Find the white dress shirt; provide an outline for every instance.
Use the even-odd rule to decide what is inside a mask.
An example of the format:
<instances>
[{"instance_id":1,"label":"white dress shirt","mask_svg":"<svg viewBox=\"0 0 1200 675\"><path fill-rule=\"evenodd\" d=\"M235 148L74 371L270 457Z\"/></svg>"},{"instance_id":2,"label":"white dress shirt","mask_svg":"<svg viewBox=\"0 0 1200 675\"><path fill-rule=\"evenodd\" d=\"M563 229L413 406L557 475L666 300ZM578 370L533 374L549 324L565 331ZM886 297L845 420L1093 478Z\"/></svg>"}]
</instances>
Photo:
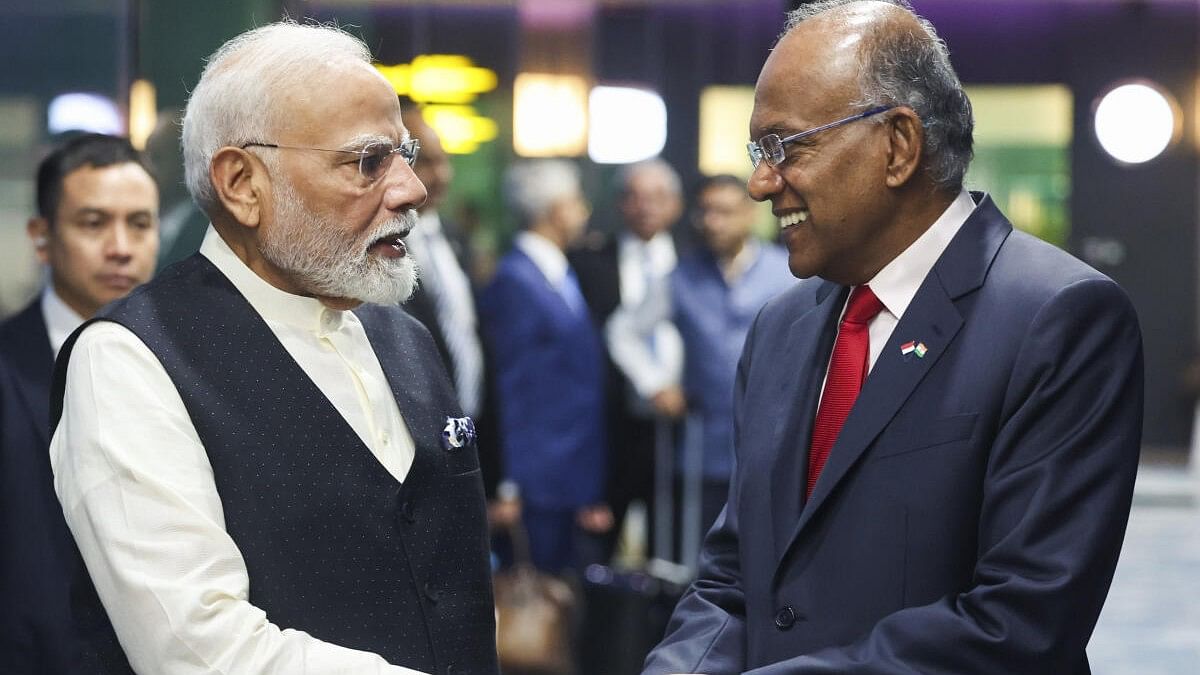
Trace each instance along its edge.
<instances>
[{"instance_id":1,"label":"white dress shirt","mask_svg":"<svg viewBox=\"0 0 1200 675\"><path fill-rule=\"evenodd\" d=\"M618 260L621 303L610 317L604 329L606 345L614 362L630 382L639 400L635 404L637 411L645 414L651 411L646 401L662 390L679 384L683 365L683 342L675 326L669 321L670 291L668 277L677 264L676 250L668 233L663 232L646 241L623 232L618 241ZM644 319L649 316L661 316L659 320L648 324Z\"/></svg>"},{"instance_id":2,"label":"white dress shirt","mask_svg":"<svg viewBox=\"0 0 1200 675\"><path fill-rule=\"evenodd\" d=\"M417 671L389 665L378 655L325 643L298 629L273 624L270 617L247 601L250 581L238 547L225 530L222 507L208 457L178 393L154 354L130 331L109 321L91 325L80 336L70 358L62 419L49 447L56 489L74 537L130 663L137 672L164 675L212 673L269 675L412 674ZM288 294L267 283L247 268L210 226L200 250L238 289L308 376L317 385L387 471L402 482L413 462L414 444L359 320L349 312L330 310L315 299Z\"/></svg>"},{"instance_id":3,"label":"white dress shirt","mask_svg":"<svg viewBox=\"0 0 1200 675\"><path fill-rule=\"evenodd\" d=\"M55 358L66 340L85 320L79 315L58 296L53 287L53 283L49 282L45 286L40 299L40 306L47 331L52 352Z\"/></svg>"}]
</instances>

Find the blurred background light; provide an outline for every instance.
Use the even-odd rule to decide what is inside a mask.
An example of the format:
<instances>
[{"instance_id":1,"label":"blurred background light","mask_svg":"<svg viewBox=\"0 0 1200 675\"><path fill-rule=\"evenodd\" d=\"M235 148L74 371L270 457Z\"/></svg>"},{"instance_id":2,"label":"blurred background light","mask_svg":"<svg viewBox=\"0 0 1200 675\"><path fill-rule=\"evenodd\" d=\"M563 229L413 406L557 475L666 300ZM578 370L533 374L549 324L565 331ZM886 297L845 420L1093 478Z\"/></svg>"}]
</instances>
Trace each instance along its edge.
<instances>
[{"instance_id":1,"label":"blurred background light","mask_svg":"<svg viewBox=\"0 0 1200 675\"><path fill-rule=\"evenodd\" d=\"M47 130L51 135L70 131L81 131L119 135L123 134L124 130L117 105L113 100L98 94L74 92L60 95L51 100L47 110Z\"/></svg>"},{"instance_id":2,"label":"blurred background light","mask_svg":"<svg viewBox=\"0 0 1200 675\"><path fill-rule=\"evenodd\" d=\"M1119 161L1131 164L1143 163L1155 158L1165 150L1176 137L1179 119L1175 112L1176 106L1168 95L1152 84L1140 82L1119 85L1103 95L1096 109L1094 121L1097 139L1108 154Z\"/></svg>"},{"instance_id":3,"label":"blurred background light","mask_svg":"<svg viewBox=\"0 0 1200 675\"><path fill-rule=\"evenodd\" d=\"M588 90L586 81L582 76L535 73L522 73L517 75L514 85L513 122L513 143L515 153L525 157L562 157L582 155L588 147Z\"/></svg>"},{"instance_id":4,"label":"blurred background light","mask_svg":"<svg viewBox=\"0 0 1200 675\"><path fill-rule=\"evenodd\" d=\"M457 105L430 104L422 107L422 113L425 120L437 133L445 152L452 154L469 154L475 151L481 143L493 140L497 137L498 127L495 121L479 114L471 105Z\"/></svg>"},{"instance_id":5,"label":"blurred background light","mask_svg":"<svg viewBox=\"0 0 1200 675\"><path fill-rule=\"evenodd\" d=\"M154 85L145 79L138 79L132 83L130 90L129 111L129 137L132 145L139 150L145 149L147 140L155 129L157 122L157 115L156 92Z\"/></svg>"},{"instance_id":6,"label":"blurred background light","mask_svg":"<svg viewBox=\"0 0 1200 675\"><path fill-rule=\"evenodd\" d=\"M730 174L747 178L752 170L745 147L749 139L749 122L753 106L754 87L750 86L710 86L704 88L700 94L699 129L699 168L705 175Z\"/></svg>"},{"instance_id":7,"label":"blurred background light","mask_svg":"<svg viewBox=\"0 0 1200 675\"><path fill-rule=\"evenodd\" d=\"M605 164L619 164L635 162L658 156L666 144L668 123L666 106L660 94L646 89L608 86L598 86L593 88L589 96L589 109L588 154L593 162Z\"/></svg>"}]
</instances>

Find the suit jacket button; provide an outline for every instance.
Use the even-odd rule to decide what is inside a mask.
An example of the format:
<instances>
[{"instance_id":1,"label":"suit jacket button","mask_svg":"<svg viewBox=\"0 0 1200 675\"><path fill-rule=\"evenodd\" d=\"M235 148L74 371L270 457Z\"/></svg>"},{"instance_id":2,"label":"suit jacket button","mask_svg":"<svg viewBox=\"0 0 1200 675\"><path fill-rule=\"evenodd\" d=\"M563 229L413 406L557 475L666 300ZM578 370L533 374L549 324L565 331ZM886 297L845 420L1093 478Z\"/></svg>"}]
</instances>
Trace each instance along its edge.
<instances>
[{"instance_id":1,"label":"suit jacket button","mask_svg":"<svg viewBox=\"0 0 1200 675\"><path fill-rule=\"evenodd\" d=\"M786 631L793 627L796 621L796 616L792 606L785 606L777 611L775 618L775 624L778 629L782 631Z\"/></svg>"}]
</instances>

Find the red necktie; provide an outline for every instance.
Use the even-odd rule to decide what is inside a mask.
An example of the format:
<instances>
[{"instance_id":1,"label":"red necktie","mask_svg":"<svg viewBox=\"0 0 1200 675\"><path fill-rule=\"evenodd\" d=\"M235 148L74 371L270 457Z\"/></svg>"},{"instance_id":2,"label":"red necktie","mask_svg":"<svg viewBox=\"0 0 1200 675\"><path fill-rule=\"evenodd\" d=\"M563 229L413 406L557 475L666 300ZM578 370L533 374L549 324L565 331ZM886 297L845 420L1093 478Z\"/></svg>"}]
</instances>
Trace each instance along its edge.
<instances>
[{"instance_id":1,"label":"red necktie","mask_svg":"<svg viewBox=\"0 0 1200 675\"><path fill-rule=\"evenodd\" d=\"M849 298L848 305L841 322L829 365L829 369L815 421L809 455L806 499L810 497L830 452L855 401L868 372L869 346L868 324L884 307L867 285L855 287Z\"/></svg>"}]
</instances>

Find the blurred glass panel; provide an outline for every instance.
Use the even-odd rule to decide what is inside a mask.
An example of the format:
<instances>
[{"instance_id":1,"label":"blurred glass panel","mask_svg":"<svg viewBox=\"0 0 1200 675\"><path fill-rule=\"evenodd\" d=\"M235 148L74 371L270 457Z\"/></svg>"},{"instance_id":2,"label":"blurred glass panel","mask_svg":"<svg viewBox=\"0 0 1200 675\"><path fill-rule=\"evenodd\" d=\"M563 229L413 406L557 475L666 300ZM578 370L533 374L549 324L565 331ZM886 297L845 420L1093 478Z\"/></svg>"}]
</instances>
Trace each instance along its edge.
<instances>
[{"instance_id":1,"label":"blurred glass panel","mask_svg":"<svg viewBox=\"0 0 1200 675\"><path fill-rule=\"evenodd\" d=\"M975 115L975 157L965 180L969 188L987 191L1016 227L1064 248L1070 232L1069 202L1071 185L1070 156L1073 132L1073 95L1065 85L987 85L966 87Z\"/></svg>"}]
</instances>

